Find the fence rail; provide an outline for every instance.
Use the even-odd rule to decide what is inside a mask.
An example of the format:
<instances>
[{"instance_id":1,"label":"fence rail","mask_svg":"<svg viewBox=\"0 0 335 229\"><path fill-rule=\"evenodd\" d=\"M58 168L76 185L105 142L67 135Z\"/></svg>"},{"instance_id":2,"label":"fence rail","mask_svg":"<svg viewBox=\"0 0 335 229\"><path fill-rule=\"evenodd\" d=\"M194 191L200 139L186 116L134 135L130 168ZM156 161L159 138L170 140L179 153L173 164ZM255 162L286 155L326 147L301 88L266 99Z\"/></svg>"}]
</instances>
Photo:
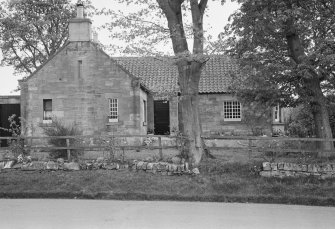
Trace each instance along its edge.
<instances>
[{"instance_id":1,"label":"fence rail","mask_svg":"<svg viewBox=\"0 0 335 229\"><path fill-rule=\"evenodd\" d=\"M163 149L178 148L177 144L173 146L165 145L162 144L162 138L167 138L171 139L184 138L180 136L160 135L78 135L74 136L30 136L8 137L0 137L0 141L3 140L11 141L14 140L22 140L24 144L23 145L25 150L36 150L36 149L49 151L52 150L67 150L67 157L69 161L71 157L71 150L105 150L110 148L111 146L104 144L99 145L95 144L91 145L80 145L82 146L75 145L71 145L70 140L78 140L89 139L87 140L96 139L103 139L130 138L153 138L157 139L157 146L151 145L152 146L140 145L126 145L128 144L120 145L113 145L113 149L129 150L140 149L148 149L152 150L154 149L158 149L160 158L163 158ZM66 146L54 146L34 145L32 140L47 140L50 139L64 139ZM9 149L9 147L3 147L4 150Z\"/></svg>"},{"instance_id":2,"label":"fence rail","mask_svg":"<svg viewBox=\"0 0 335 229\"><path fill-rule=\"evenodd\" d=\"M334 144L330 145L329 149L322 149L316 146L315 143L326 142L335 142L335 139L321 138L301 138L279 137L270 137L248 136L215 136L201 136L205 140L241 140L249 142L243 147L233 147L235 149L248 149L249 157L250 160L252 152L256 150L263 152L271 152L275 154L288 153L301 153L303 154L308 153L317 154L320 156L324 155L328 155L331 153L335 153ZM289 147L287 148L283 145L288 142L292 142L293 144L297 144L295 148ZM232 147L221 147L213 146L209 149L231 149ZM265 143L263 142L274 143L276 144L269 144L266 146L259 146L258 142ZM305 143L310 148L303 147ZM311 144L314 145L314 148L311 148Z\"/></svg>"},{"instance_id":3,"label":"fence rail","mask_svg":"<svg viewBox=\"0 0 335 229\"><path fill-rule=\"evenodd\" d=\"M24 148L28 150L40 149L41 150L67 150L68 159L70 160L71 150L96 150L107 149L109 145L71 145L71 140L95 139L135 138L152 138L157 139L157 144L149 146L139 145L117 145L113 146L115 149L128 150L148 148L151 149L158 149L160 157L163 158L163 149L178 148L177 140L175 145L166 145L162 144L162 139L186 139L180 136L162 135L88 135L84 136L80 135L81 136L31 136L9 137L0 137L0 140L13 140L22 139L24 142ZM250 159L253 151L257 151L279 153L312 153L320 155L332 153L335 153L334 148L331 148L327 150L316 147L314 143L327 142L335 142L335 139L313 138L300 138L278 137L268 137L246 136L202 136L202 140L209 141L245 141L246 143L239 143L239 146L232 147L230 146L217 146L210 143L206 145L207 148L220 150L235 149L248 150L248 155ZM47 140L50 139L65 139L66 146L62 147L33 145L33 140ZM289 148L282 146L288 142L292 142L295 147L292 147L292 143ZM308 148L305 147L307 144Z\"/></svg>"}]
</instances>

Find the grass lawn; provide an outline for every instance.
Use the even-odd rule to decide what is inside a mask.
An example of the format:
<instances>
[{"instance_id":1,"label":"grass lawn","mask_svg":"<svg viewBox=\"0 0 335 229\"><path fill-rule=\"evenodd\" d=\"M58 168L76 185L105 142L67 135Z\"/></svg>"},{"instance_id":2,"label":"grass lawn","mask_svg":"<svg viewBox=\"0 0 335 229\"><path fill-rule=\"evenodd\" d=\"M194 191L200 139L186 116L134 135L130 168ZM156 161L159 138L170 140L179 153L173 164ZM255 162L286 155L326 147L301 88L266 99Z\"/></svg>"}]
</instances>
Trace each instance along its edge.
<instances>
[{"instance_id":1,"label":"grass lawn","mask_svg":"<svg viewBox=\"0 0 335 229\"><path fill-rule=\"evenodd\" d=\"M202 174L195 176L186 175L180 176L165 176L143 172L138 172L126 170L99 170L67 172L63 171L28 171L4 170L0 172L0 198L85 198L108 199L173 200L208 201L243 202L278 203L335 206L335 179L321 180L312 177L300 178L289 178L281 179L260 177L254 170L254 166L260 166L260 161L254 160L247 162L238 162L221 157L215 159L204 159L199 168Z\"/></svg>"}]
</instances>

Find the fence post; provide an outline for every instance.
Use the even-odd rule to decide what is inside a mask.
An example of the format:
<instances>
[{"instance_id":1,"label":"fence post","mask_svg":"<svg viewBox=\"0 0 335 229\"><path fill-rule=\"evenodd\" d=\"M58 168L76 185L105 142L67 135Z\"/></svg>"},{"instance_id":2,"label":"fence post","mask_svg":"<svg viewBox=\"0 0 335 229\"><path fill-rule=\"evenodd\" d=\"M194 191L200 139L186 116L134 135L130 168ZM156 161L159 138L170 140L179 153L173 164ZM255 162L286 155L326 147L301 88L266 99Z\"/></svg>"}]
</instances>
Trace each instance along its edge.
<instances>
[{"instance_id":1,"label":"fence post","mask_svg":"<svg viewBox=\"0 0 335 229\"><path fill-rule=\"evenodd\" d=\"M162 147L161 137L159 135L158 139L159 151L160 160L163 160L163 156Z\"/></svg>"},{"instance_id":2,"label":"fence post","mask_svg":"<svg viewBox=\"0 0 335 229\"><path fill-rule=\"evenodd\" d=\"M251 159L252 149L252 141L253 140L249 139L248 149L248 153L249 161Z\"/></svg>"},{"instance_id":3,"label":"fence post","mask_svg":"<svg viewBox=\"0 0 335 229\"><path fill-rule=\"evenodd\" d=\"M71 154L70 151L71 153L70 149L67 149L67 160L70 161L71 159ZM66 138L66 144L67 148L70 146L70 142L68 138Z\"/></svg>"},{"instance_id":4,"label":"fence post","mask_svg":"<svg viewBox=\"0 0 335 229\"><path fill-rule=\"evenodd\" d=\"M300 139L298 142L298 149L301 154L304 155L304 152L302 152L302 143Z\"/></svg>"}]
</instances>

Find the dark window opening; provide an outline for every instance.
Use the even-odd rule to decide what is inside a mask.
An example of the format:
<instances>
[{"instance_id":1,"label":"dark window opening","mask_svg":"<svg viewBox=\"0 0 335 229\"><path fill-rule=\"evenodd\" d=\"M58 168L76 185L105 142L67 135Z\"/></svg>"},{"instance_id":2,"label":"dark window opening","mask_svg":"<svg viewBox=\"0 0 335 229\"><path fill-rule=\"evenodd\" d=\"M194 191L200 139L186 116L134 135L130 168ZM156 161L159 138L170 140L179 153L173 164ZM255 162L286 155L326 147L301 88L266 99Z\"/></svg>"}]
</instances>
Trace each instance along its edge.
<instances>
[{"instance_id":1,"label":"dark window opening","mask_svg":"<svg viewBox=\"0 0 335 229\"><path fill-rule=\"evenodd\" d=\"M43 120L51 120L52 118L52 100L50 99L43 99Z\"/></svg>"},{"instance_id":2,"label":"dark window opening","mask_svg":"<svg viewBox=\"0 0 335 229\"><path fill-rule=\"evenodd\" d=\"M159 101L154 101L154 133L158 135L169 135L170 133L170 122L169 105L169 101L161 100L157 100Z\"/></svg>"}]
</instances>

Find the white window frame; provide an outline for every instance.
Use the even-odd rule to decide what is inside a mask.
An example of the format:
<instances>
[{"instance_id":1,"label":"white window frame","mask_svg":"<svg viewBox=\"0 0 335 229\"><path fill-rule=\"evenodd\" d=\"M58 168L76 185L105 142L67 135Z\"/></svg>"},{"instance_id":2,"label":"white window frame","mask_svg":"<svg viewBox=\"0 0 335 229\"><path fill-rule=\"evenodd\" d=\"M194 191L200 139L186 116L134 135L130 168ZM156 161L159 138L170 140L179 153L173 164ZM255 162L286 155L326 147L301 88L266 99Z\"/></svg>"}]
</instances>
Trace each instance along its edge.
<instances>
[{"instance_id":1,"label":"white window frame","mask_svg":"<svg viewBox=\"0 0 335 229\"><path fill-rule=\"evenodd\" d=\"M118 116L119 112L118 103L118 99L116 98L111 98L108 100L109 104L109 113L108 118L109 122L118 122Z\"/></svg>"},{"instance_id":2,"label":"white window frame","mask_svg":"<svg viewBox=\"0 0 335 229\"><path fill-rule=\"evenodd\" d=\"M241 121L242 115L242 107L240 102L236 100L228 100L223 102L223 111L224 121Z\"/></svg>"},{"instance_id":3,"label":"white window frame","mask_svg":"<svg viewBox=\"0 0 335 229\"><path fill-rule=\"evenodd\" d=\"M143 126L146 126L147 124L147 101L145 100L143 100L143 118L144 122L143 120Z\"/></svg>"},{"instance_id":4,"label":"white window frame","mask_svg":"<svg viewBox=\"0 0 335 229\"><path fill-rule=\"evenodd\" d=\"M280 120L280 110L279 103L278 105L274 107L274 120L275 122L279 122Z\"/></svg>"},{"instance_id":5,"label":"white window frame","mask_svg":"<svg viewBox=\"0 0 335 229\"><path fill-rule=\"evenodd\" d=\"M43 99L43 118L42 122L45 124L49 124L52 123L52 99ZM51 110L46 110L46 102L49 101L51 102Z\"/></svg>"}]
</instances>

